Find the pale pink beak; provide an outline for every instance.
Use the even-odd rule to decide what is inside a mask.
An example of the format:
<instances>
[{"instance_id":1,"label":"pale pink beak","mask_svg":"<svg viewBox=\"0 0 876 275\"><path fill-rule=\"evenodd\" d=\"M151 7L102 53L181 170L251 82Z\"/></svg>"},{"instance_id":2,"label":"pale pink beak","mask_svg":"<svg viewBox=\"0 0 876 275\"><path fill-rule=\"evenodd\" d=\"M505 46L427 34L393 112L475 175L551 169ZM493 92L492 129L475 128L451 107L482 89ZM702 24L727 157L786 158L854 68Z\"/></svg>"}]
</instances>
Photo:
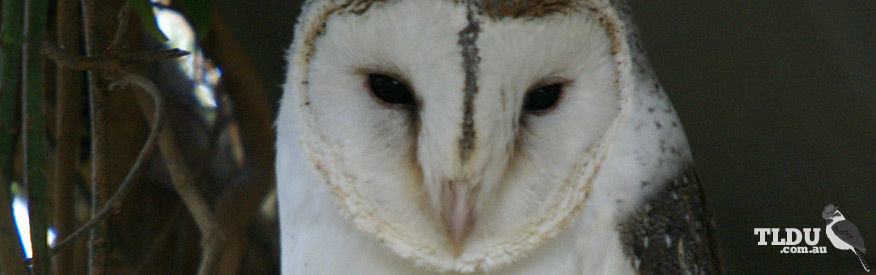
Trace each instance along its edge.
<instances>
[{"instance_id":1,"label":"pale pink beak","mask_svg":"<svg viewBox=\"0 0 876 275\"><path fill-rule=\"evenodd\" d=\"M475 199L477 195L469 182L450 181L448 190L449 192L445 194L443 214L444 221L449 233L451 241L456 245L462 244L471 231L475 220L473 216L474 205Z\"/></svg>"}]
</instances>

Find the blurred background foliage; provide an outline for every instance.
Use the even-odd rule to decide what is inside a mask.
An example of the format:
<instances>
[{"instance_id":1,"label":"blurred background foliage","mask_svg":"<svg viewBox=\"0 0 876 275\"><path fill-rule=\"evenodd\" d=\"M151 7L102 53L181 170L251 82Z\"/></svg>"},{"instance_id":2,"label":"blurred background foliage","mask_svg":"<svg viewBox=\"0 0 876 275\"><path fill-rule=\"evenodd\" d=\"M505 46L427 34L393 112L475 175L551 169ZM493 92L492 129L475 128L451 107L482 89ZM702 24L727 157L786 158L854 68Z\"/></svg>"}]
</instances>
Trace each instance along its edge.
<instances>
[{"instance_id":1,"label":"blurred background foliage","mask_svg":"<svg viewBox=\"0 0 876 275\"><path fill-rule=\"evenodd\" d=\"M853 254L830 249L827 255L780 255L777 247L756 246L755 227L824 228L820 213L825 204L834 203L858 226L865 240L876 242L876 116L876 1L656 1L630 0L644 45L655 70L682 118L717 226L718 237L727 273L861 273ZM129 52L179 48L192 53L183 58L138 64L131 70L154 81L165 96L167 117L165 131L172 133L173 146L156 149L116 214L109 217L105 226L105 262L96 273L192 274L202 266L202 225L191 214L172 167L185 167L221 230L223 247L209 271L221 274L278 273L278 234L273 176L273 122L285 75L285 56L302 1L164 0L152 2L128 0L138 18L126 38ZM53 217L52 228L60 239L90 218L94 140L91 136L89 82L103 98L101 105L103 135L99 136L103 188L111 193L123 179L148 134L152 105L131 85L109 89L110 81L99 77L92 82L84 72L58 69L55 63L45 60L46 174L50 193L65 189L67 196L49 195ZM61 36L69 33L76 43L64 45L67 50L91 57L105 49L115 33L122 1L99 0L71 1L48 1L48 39L63 44ZM24 197L19 106L6 103L20 101L21 83L3 81L1 108L11 114L0 122L0 138L13 137L16 145L1 149L13 164L0 170L2 186L20 198ZM87 236L53 258L54 270L62 274L88 274ZM3 61L16 39L4 32ZM62 87L73 87L71 96L60 98ZM20 6L22 1L3 0L5 11L9 2ZM94 24L82 21L84 11ZM177 162L167 161L177 151ZM89 27L93 40L87 41ZM821 245L829 245L824 235Z\"/></svg>"}]
</instances>

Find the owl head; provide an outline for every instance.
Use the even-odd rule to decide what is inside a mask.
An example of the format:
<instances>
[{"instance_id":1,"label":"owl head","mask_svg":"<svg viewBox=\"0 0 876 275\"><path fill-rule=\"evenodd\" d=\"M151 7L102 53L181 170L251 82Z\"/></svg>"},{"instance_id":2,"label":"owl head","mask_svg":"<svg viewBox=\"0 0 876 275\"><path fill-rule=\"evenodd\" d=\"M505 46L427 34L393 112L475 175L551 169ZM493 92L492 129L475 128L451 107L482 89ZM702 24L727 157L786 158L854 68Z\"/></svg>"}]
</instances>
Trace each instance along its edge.
<instances>
[{"instance_id":1,"label":"owl head","mask_svg":"<svg viewBox=\"0 0 876 275\"><path fill-rule=\"evenodd\" d=\"M332 192L339 207L360 231L371 235L399 255L431 269L442 271L489 270L516 260L562 231L575 216L592 215L594 221L609 222L650 187L643 183L660 181L662 169L678 166L689 157L682 132L671 107L651 75L630 27L625 6L614 1L341 0L307 2L290 53L290 68L277 127L279 154L299 147L308 164ZM278 163L278 185L296 176L283 171L294 164L280 156Z\"/></svg>"}]
</instances>

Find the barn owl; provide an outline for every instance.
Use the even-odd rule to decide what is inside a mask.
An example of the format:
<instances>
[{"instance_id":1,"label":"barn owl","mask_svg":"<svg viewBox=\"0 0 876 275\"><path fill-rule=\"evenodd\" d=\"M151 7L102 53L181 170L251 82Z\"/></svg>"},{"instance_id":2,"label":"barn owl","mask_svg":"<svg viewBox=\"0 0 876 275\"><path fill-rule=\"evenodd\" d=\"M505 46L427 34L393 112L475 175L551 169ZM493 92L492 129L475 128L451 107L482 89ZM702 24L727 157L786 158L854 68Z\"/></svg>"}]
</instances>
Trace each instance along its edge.
<instances>
[{"instance_id":1,"label":"barn owl","mask_svg":"<svg viewBox=\"0 0 876 275\"><path fill-rule=\"evenodd\" d=\"M651 71L640 46L626 5L616 0L314 0L305 2L288 58L289 67L277 123L277 177L281 225L282 269L284 274L408 274L433 273L546 274L713 273L719 271L713 247L710 223L684 132L672 106Z\"/></svg>"}]
</instances>

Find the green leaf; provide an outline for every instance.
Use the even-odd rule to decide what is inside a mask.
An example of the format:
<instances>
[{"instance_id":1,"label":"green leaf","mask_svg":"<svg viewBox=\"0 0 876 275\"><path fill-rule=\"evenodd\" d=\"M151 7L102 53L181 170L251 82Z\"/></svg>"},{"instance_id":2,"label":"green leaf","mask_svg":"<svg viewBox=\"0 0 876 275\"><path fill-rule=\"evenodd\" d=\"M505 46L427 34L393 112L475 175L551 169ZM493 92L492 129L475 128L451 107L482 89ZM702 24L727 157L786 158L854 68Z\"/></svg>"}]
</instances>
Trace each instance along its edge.
<instances>
[{"instance_id":1,"label":"green leaf","mask_svg":"<svg viewBox=\"0 0 876 275\"><path fill-rule=\"evenodd\" d=\"M191 21L190 24L192 24L194 29L195 29L198 41L202 40L209 32L212 22L211 13L213 6L213 0L177 0L181 4L185 11L185 13Z\"/></svg>"},{"instance_id":2,"label":"green leaf","mask_svg":"<svg viewBox=\"0 0 876 275\"><path fill-rule=\"evenodd\" d=\"M138 16L143 26L146 30L150 34L157 39L165 43L168 39L161 31L158 27L153 9L149 0L127 0L127 2L134 11Z\"/></svg>"}]
</instances>

